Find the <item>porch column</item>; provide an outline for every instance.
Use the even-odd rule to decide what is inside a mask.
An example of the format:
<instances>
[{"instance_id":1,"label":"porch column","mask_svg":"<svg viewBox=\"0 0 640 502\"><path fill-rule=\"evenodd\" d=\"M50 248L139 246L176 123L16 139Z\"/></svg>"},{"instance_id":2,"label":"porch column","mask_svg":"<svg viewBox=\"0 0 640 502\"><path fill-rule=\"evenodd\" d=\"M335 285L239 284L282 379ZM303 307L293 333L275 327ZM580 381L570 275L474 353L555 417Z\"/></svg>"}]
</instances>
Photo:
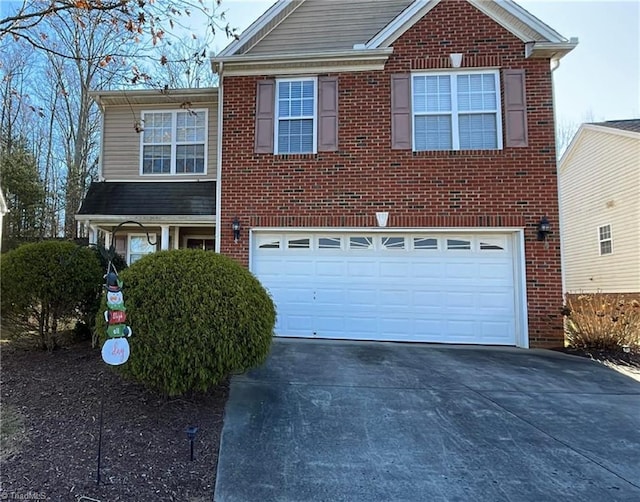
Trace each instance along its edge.
<instances>
[{"instance_id":1,"label":"porch column","mask_svg":"<svg viewBox=\"0 0 640 502\"><path fill-rule=\"evenodd\" d=\"M89 224L89 222L86 222L86 228L88 229L89 235L88 234L89 240L89 244L92 245L96 245L97 243L97 233L98 235L97 229Z\"/></svg>"},{"instance_id":2,"label":"porch column","mask_svg":"<svg viewBox=\"0 0 640 502\"><path fill-rule=\"evenodd\" d=\"M180 245L179 241L180 227L178 226L174 226L173 229L173 249L179 249Z\"/></svg>"},{"instance_id":3,"label":"porch column","mask_svg":"<svg viewBox=\"0 0 640 502\"><path fill-rule=\"evenodd\" d=\"M105 249L109 249L111 245L112 241L112 233L110 232L105 232Z\"/></svg>"},{"instance_id":4,"label":"porch column","mask_svg":"<svg viewBox=\"0 0 640 502\"><path fill-rule=\"evenodd\" d=\"M161 250L168 250L169 248L169 226L167 225L161 225Z\"/></svg>"}]
</instances>

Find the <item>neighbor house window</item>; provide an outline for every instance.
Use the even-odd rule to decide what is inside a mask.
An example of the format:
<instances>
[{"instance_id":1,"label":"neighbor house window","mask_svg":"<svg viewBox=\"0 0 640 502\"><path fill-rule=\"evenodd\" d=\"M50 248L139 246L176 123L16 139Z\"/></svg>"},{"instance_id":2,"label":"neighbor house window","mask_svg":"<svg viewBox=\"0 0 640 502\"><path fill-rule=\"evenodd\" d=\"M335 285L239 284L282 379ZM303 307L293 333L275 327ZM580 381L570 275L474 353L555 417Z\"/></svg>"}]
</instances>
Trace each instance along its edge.
<instances>
[{"instance_id":1,"label":"neighbor house window","mask_svg":"<svg viewBox=\"0 0 640 502\"><path fill-rule=\"evenodd\" d=\"M316 152L316 126L317 92L316 79L299 79L277 80L276 99L275 141L277 154L299 154Z\"/></svg>"},{"instance_id":2,"label":"neighbor house window","mask_svg":"<svg viewBox=\"0 0 640 502\"><path fill-rule=\"evenodd\" d=\"M205 174L207 147L206 143L207 135L207 109L194 110L151 112L142 112L142 121L141 174Z\"/></svg>"},{"instance_id":3,"label":"neighbor house window","mask_svg":"<svg viewBox=\"0 0 640 502\"><path fill-rule=\"evenodd\" d=\"M599 226L598 232L599 238L599 245L600 255L612 254L612 239L611 226L609 225Z\"/></svg>"},{"instance_id":4,"label":"neighbor house window","mask_svg":"<svg viewBox=\"0 0 640 502\"><path fill-rule=\"evenodd\" d=\"M497 71L478 71L472 72L412 74L413 147L414 151L439 150L486 150L502 148L499 75Z\"/></svg>"},{"instance_id":5,"label":"neighbor house window","mask_svg":"<svg viewBox=\"0 0 640 502\"><path fill-rule=\"evenodd\" d=\"M146 234L139 235L131 234L129 236L127 254L127 263L130 265L141 258L145 255L150 254L156 251L156 245L149 242L150 241L154 243L157 242L155 234L151 234L148 239Z\"/></svg>"}]
</instances>

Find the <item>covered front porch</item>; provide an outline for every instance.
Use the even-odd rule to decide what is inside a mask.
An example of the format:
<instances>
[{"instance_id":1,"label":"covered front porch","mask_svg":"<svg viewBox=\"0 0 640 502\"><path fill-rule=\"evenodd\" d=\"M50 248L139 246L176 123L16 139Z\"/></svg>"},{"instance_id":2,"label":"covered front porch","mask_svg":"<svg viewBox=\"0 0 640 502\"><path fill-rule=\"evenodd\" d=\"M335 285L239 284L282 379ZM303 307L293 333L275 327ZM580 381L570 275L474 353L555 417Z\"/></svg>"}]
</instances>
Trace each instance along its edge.
<instances>
[{"instance_id":1,"label":"covered front porch","mask_svg":"<svg viewBox=\"0 0 640 502\"><path fill-rule=\"evenodd\" d=\"M161 250L188 248L215 251L215 182L163 182L153 183L131 182L101 182L92 184L75 218L84 228L91 244L101 244L108 248L112 246L130 264L147 254Z\"/></svg>"}]
</instances>

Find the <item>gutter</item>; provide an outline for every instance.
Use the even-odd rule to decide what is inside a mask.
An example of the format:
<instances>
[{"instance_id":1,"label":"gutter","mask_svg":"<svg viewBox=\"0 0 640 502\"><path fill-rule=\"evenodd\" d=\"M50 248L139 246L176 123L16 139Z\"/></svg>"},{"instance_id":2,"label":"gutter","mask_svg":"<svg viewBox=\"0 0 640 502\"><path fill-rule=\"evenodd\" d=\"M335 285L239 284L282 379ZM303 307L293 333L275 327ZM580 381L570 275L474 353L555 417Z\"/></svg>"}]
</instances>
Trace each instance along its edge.
<instances>
[{"instance_id":1,"label":"gutter","mask_svg":"<svg viewBox=\"0 0 640 502\"><path fill-rule=\"evenodd\" d=\"M215 252L220 254L221 246L221 223L222 219L221 215L222 211L221 203L222 179L222 142L223 120L223 99L224 95L223 86L223 62L219 62L219 69L218 94L218 117L217 138L216 181L216 207L215 230Z\"/></svg>"},{"instance_id":2,"label":"gutter","mask_svg":"<svg viewBox=\"0 0 640 502\"><path fill-rule=\"evenodd\" d=\"M312 53L303 53L272 55L274 54L266 55L262 54L254 55L247 55L220 57L212 57L211 62L214 72L221 74L223 64L240 64L254 66L268 65L272 66L285 65L295 63L330 63L354 61L365 61L378 60L382 58L386 60L393 52L393 47L379 49L362 49Z\"/></svg>"}]
</instances>

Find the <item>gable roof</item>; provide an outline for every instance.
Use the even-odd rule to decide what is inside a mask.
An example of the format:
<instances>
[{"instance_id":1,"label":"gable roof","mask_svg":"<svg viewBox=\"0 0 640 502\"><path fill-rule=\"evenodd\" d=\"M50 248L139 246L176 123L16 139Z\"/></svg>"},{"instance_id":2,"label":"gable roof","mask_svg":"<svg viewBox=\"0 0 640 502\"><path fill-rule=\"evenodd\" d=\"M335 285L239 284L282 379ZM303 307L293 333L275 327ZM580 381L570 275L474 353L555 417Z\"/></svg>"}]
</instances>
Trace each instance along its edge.
<instances>
[{"instance_id":1,"label":"gable roof","mask_svg":"<svg viewBox=\"0 0 640 502\"><path fill-rule=\"evenodd\" d=\"M633 119L629 120L617 120L594 123L585 123L581 125L558 162L559 171L563 170L565 165L567 164L582 142L586 141L589 134L597 133L610 135L613 140L616 137L625 137L635 139L640 143L640 123L640 119ZM638 144L638 151L640 154L640 144Z\"/></svg>"},{"instance_id":2,"label":"gable roof","mask_svg":"<svg viewBox=\"0 0 640 502\"><path fill-rule=\"evenodd\" d=\"M215 182L211 181L204 182L92 182L77 215L152 216L198 216L215 215L216 205L216 193Z\"/></svg>"},{"instance_id":3,"label":"gable roof","mask_svg":"<svg viewBox=\"0 0 640 502\"><path fill-rule=\"evenodd\" d=\"M353 0L346 2L328 2L324 0L279 0L254 22L241 36L212 59L216 61L229 61L261 54L306 53L387 48L442 0ZM512 0L462 0L468 2L527 44L527 56L561 57L577 46L577 39L568 40ZM301 42L280 44L284 49L278 50L277 40L287 40L285 33L295 35L295 29L291 27L300 24L302 19L306 19L307 23L300 34ZM265 49L260 49L260 44L264 44ZM326 9L331 9L328 15Z\"/></svg>"},{"instance_id":4,"label":"gable roof","mask_svg":"<svg viewBox=\"0 0 640 502\"><path fill-rule=\"evenodd\" d=\"M629 119L627 120L616 120L593 123L593 125L611 128L640 133L640 119Z\"/></svg>"}]
</instances>

